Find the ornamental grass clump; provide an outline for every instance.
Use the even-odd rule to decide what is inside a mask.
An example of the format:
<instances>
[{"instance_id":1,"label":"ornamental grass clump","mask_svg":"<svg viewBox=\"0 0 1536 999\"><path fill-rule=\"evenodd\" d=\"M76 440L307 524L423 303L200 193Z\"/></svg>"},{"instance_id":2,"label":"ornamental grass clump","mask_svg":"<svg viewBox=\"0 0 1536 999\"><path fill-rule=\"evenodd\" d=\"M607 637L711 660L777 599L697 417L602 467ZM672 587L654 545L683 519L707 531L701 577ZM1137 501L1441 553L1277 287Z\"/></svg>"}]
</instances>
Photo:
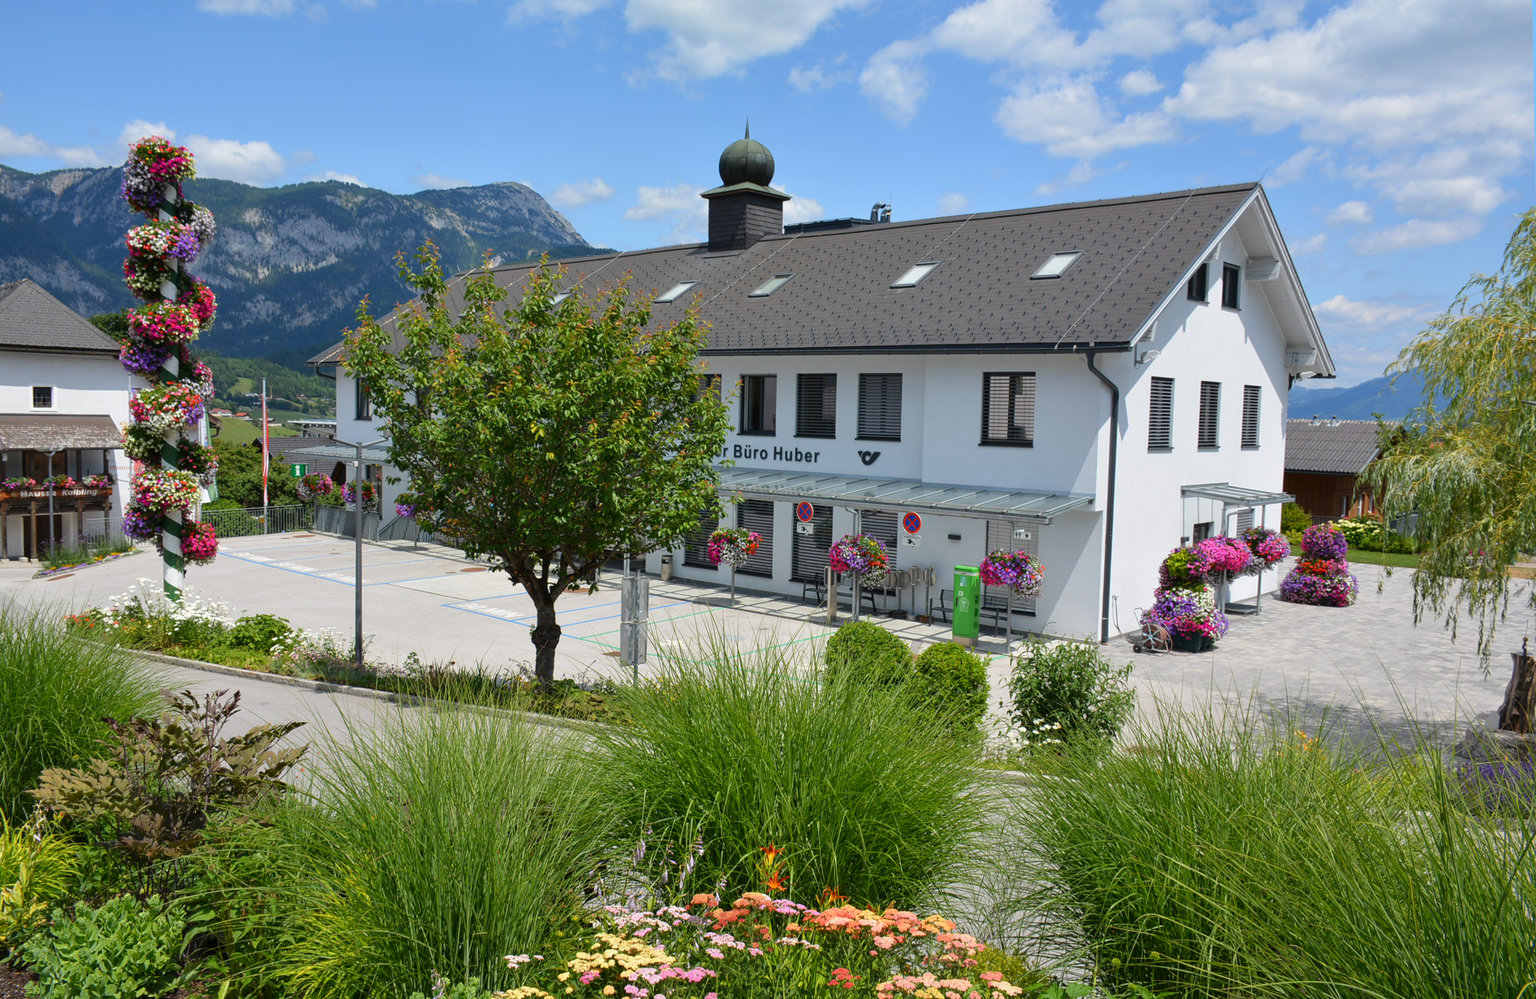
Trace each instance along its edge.
<instances>
[{"instance_id":1,"label":"ornamental grass clump","mask_svg":"<svg viewBox=\"0 0 1536 999\"><path fill-rule=\"evenodd\" d=\"M632 724L600 733L608 802L637 839L644 835L652 858L685 856L700 843L695 879L730 896L758 888L756 865L762 847L773 842L783 849L780 879L797 898L816 898L824 891L911 907L932 901L963 880L985 807L977 748L949 738L932 712L914 707L901 685L815 682L815 677L776 649L742 650L721 638L691 662L671 655L662 662L656 687L622 692L618 699Z\"/></svg>"},{"instance_id":2,"label":"ornamental grass clump","mask_svg":"<svg viewBox=\"0 0 1536 999\"><path fill-rule=\"evenodd\" d=\"M1168 712L1135 736L1136 752L1071 757L1080 778L1041 782L1020 802L1017 820L1040 853L1017 861L1037 874L1036 890L1009 904L1033 914L1032 925L1076 927L1078 945L1101 976L1190 996L1380 997L1469 999L1530 994L1536 926L1536 821L1507 812L1495 817L1467 803L1432 744L1349 746L1299 731L1287 722L1230 708L1192 716Z\"/></svg>"},{"instance_id":3,"label":"ornamental grass clump","mask_svg":"<svg viewBox=\"0 0 1536 999\"><path fill-rule=\"evenodd\" d=\"M46 611L25 610L16 605L0 603L0 758L0 816L13 823L24 821L33 809L33 799L26 793L45 769L88 759L109 731L103 717L125 718L154 712L159 703L157 674L134 664L121 650L69 629Z\"/></svg>"},{"instance_id":4,"label":"ornamental grass clump","mask_svg":"<svg viewBox=\"0 0 1536 999\"><path fill-rule=\"evenodd\" d=\"M557 946L617 838L611 821L617 803L602 799L593 757L574 736L510 714L457 710L400 708L336 736L314 769L310 801L290 801L271 818L278 835L260 879L225 890L225 909L233 914L223 933L240 930L239 913L255 907L264 911L262 940L239 943L268 959L258 973L281 994L326 999L405 995L396 982L419 987L435 972L455 980L478 978L490 989L510 988L522 978L503 961L507 954L544 953Z\"/></svg>"},{"instance_id":5,"label":"ornamental grass clump","mask_svg":"<svg viewBox=\"0 0 1536 999\"><path fill-rule=\"evenodd\" d=\"M1341 607L1354 603L1359 591L1358 579L1349 572L1349 565L1345 558L1348 544L1344 534L1330 524L1320 524L1307 528L1303 534L1301 555L1296 566L1282 583L1279 594L1281 599L1294 603Z\"/></svg>"}]
</instances>

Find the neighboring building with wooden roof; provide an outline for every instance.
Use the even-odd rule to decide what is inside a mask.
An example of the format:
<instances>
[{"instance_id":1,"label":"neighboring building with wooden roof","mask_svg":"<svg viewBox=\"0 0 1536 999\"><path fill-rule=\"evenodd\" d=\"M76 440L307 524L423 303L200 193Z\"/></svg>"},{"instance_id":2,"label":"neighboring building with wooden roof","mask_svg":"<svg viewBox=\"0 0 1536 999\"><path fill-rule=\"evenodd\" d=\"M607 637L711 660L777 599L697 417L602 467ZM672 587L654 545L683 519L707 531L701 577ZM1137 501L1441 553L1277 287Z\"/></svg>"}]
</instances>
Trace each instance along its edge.
<instances>
[{"instance_id":1,"label":"neighboring building with wooden roof","mask_svg":"<svg viewBox=\"0 0 1536 999\"><path fill-rule=\"evenodd\" d=\"M1373 420L1345 420L1314 418L1288 420L1286 430L1286 460L1284 489L1295 496L1295 502L1316 518L1333 520L1378 512L1370 491L1358 484L1358 477L1380 454L1378 424Z\"/></svg>"},{"instance_id":2,"label":"neighboring building with wooden roof","mask_svg":"<svg viewBox=\"0 0 1536 999\"><path fill-rule=\"evenodd\" d=\"M0 478L10 485L0 489L0 558L33 557L51 540L70 541L84 534L104 533L120 523L130 464L122 454L122 429L128 422L132 388L142 383L122 368L117 343L30 279L0 285ZM61 475L81 482L89 476L108 476L110 485L47 488L43 481Z\"/></svg>"},{"instance_id":3,"label":"neighboring building with wooden roof","mask_svg":"<svg viewBox=\"0 0 1536 999\"><path fill-rule=\"evenodd\" d=\"M563 260L561 292L600 293L627 277L634 290L656 295L651 322L670 324L692 303L711 328L704 362L730 386L737 425L722 452L721 495L741 500L727 510L733 521L763 534L760 551L742 571L764 589L797 594L823 574L830 541L855 529L884 538L899 569L933 569L943 589L957 564L976 565L991 549L1022 547L1036 552L1047 566L1044 593L1022 610L1027 631L1103 637L1135 626L1134 609L1150 604L1161 558L1181 541L1262 521L1277 526L1284 471L1285 404L1290 380L1302 373L1332 377L1333 365L1263 189L1251 184L905 222L851 219L782 226L783 193L771 188L772 156L748 139L721 156L721 186L709 191L709 242ZM345 346L337 343L310 363L337 367L338 438L358 441L379 436L366 397L345 370ZM672 552L679 576L719 578L703 554L712 518ZM536 266L495 267L494 278L516 300ZM462 275L450 285L450 308L464 287Z\"/></svg>"}]
</instances>

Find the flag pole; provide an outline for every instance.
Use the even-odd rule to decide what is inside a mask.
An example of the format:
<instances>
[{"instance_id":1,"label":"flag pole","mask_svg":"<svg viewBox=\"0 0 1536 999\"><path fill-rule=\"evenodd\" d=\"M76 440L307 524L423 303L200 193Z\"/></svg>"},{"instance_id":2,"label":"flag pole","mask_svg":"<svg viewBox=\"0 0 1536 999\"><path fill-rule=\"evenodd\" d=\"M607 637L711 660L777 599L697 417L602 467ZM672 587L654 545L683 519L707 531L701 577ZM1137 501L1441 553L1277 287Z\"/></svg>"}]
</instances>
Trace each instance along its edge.
<instances>
[{"instance_id":1,"label":"flag pole","mask_svg":"<svg viewBox=\"0 0 1536 999\"><path fill-rule=\"evenodd\" d=\"M270 441L267 399L267 381L263 377L261 391L262 413L262 466L263 502L262 533L268 533L269 500L268 481L270 462Z\"/></svg>"}]
</instances>

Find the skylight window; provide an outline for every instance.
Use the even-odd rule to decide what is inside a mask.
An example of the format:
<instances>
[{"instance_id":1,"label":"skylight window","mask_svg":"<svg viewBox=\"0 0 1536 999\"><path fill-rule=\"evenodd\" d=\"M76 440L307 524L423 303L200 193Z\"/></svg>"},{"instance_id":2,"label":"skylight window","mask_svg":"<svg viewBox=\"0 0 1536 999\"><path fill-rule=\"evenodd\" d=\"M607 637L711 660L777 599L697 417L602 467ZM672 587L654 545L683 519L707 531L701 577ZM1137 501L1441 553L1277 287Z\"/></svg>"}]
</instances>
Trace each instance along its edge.
<instances>
[{"instance_id":1,"label":"skylight window","mask_svg":"<svg viewBox=\"0 0 1536 999\"><path fill-rule=\"evenodd\" d=\"M572 292L568 291L565 291L557 294L551 299L551 305L558 305L570 297Z\"/></svg>"},{"instance_id":2,"label":"skylight window","mask_svg":"<svg viewBox=\"0 0 1536 999\"><path fill-rule=\"evenodd\" d=\"M766 297L771 295L785 284L793 277L793 272L774 275L753 291L749 293L749 297Z\"/></svg>"},{"instance_id":3,"label":"skylight window","mask_svg":"<svg viewBox=\"0 0 1536 999\"><path fill-rule=\"evenodd\" d=\"M891 288L901 288L914 287L934 270L941 262L931 261L917 263L907 271L896 281L891 284Z\"/></svg>"},{"instance_id":4,"label":"skylight window","mask_svg":"<svg viewBox=\"0 0 1536 999\"><path fill-rule=\"evenodd\" d=\"M1058 278L1082 255L1081 251L1056 252L1032 275L1032 279Z\"/></svg>"},{"instance_id":5,"label":"skylight window","mask_svg":"<svg viewBox=\"0 0 1536 999\"><path fill-rule=\"evenodd\" d=\"M654 300L658 303L669 303L674 301L685 294L697 284L697 281L684 281L676 284Z\"/></svg>"}]
</instances>

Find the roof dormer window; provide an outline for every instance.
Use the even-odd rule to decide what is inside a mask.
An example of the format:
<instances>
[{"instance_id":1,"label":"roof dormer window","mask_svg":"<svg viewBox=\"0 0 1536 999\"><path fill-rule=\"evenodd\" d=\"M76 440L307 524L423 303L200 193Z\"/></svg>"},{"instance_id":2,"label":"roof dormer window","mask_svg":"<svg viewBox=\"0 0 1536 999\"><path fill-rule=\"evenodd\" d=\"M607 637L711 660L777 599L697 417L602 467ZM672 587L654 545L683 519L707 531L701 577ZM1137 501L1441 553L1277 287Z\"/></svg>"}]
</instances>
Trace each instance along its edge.
<instances>
[{"instance_id":1,"label":"roof dormer window","mask_svg":"<svg viewBox=\"0 0 1536 999\"><path fill-rule=\"evenodd\" d=\"M890 285L891 288L903 288L914 287L938 267L940 262L936 261L929 261L916 264L906 271L903 275Z\"/></svg>"},{"instance_id":2,"label":"roof dormer window","mask_svg":"<svg viewBox=\"0 0 1536 999\"><path fill-rule=\"evenodd\" d=\"M1058 278L1083 255L1081 251L1064 251L1055 253L1032 275L1032 279L1043 279Z\"/></svg>"}]
</instances>

